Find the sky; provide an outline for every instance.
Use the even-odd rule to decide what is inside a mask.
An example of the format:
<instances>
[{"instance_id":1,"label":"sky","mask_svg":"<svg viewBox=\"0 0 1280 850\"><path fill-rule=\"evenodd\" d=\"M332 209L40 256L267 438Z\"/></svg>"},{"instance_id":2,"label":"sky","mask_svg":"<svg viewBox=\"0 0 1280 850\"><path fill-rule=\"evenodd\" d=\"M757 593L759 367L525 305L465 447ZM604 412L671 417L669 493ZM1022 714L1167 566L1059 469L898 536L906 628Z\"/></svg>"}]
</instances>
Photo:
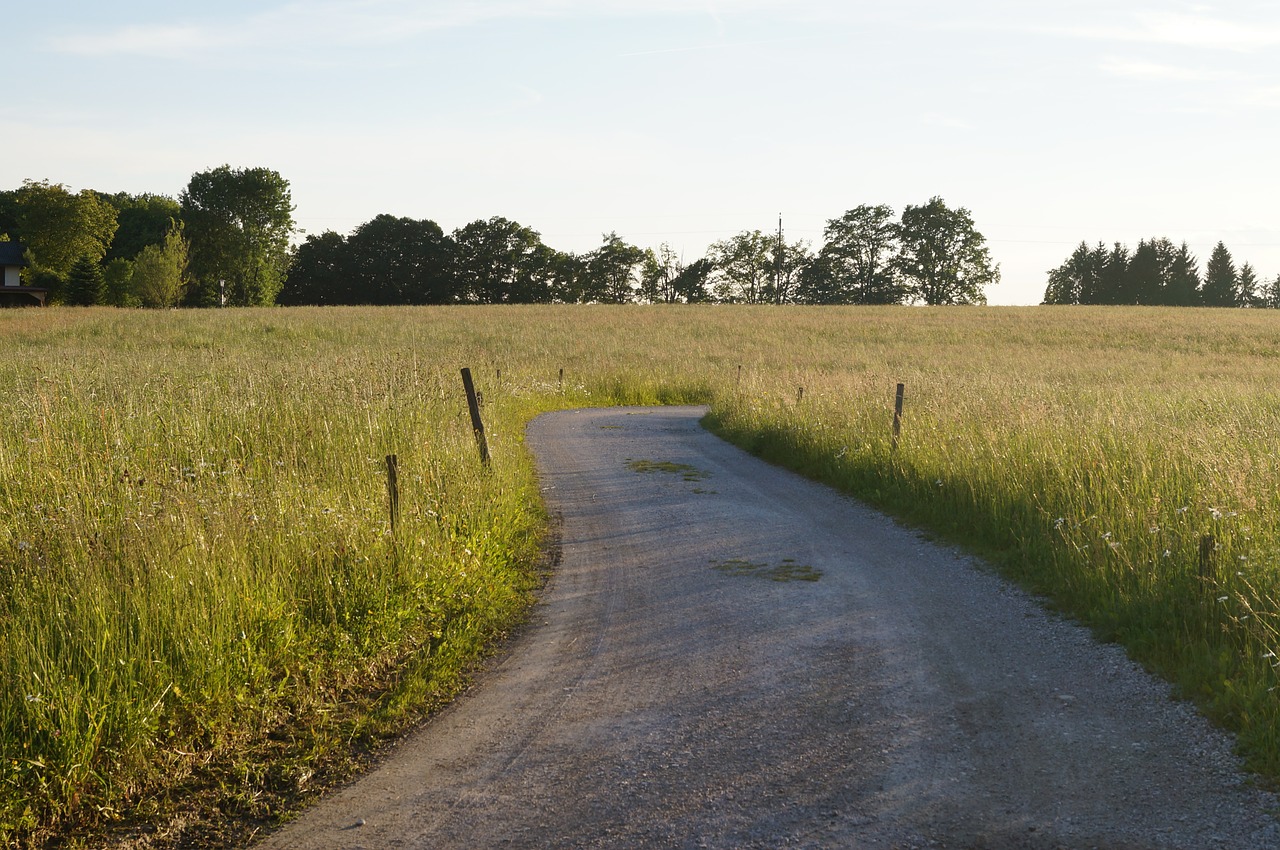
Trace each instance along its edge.
<instances>
[{"instance_id":1,"label":"sky","mask_svg":"<svg viewBox=\"0 0 1280 850\"><path fill-rule=\"evenodd\" d=\"M43 0L6 9L0 61L11 68L0 104L0 188L11 190L29 178L102 191L178 195L195 173L223 165L274 168L290 183L300 238L330 230L345 234L381 213L436 221L448 232L478 218L502 216L537 230L546 244L563 251L588 252L610 231L643 248L667 243L692 263L714 242L756 228L821 247L824 223L861 204L922 205L935 196L969 211L1001 269L1002 281L986 291L991 304L1035 304L1043 298L1047 275L1082 241L1129 244L1157 236L1188 243L1203 265L1218 240L1266 281L1280 273L1280 2L1181 3L1122 0L509 0L229 0L200 4L153 0Z\"/></svg>"}]
</instances>

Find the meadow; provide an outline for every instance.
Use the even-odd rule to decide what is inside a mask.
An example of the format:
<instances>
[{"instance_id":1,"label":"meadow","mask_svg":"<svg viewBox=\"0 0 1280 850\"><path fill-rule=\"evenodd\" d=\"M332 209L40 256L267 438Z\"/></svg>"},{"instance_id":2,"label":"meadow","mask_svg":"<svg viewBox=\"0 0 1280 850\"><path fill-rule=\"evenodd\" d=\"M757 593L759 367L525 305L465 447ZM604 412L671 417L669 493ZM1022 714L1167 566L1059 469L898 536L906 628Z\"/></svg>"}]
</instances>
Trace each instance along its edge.
<instances>
[{"instance_id":1,"label":"meadow","mask_svg":"<svg viewBox=\"0 0 1280 850\"><path fill-rule=\"evenodd\" d=\"M522 428L538 412L567 406L698 402L710 405L707 426L761 456L843 489L940 537L961 543L1169 679L1216 721L1235 731L1252 768L1279 780L1280 522L1280 318L1273 311L1097 308L543 307L281 309L155 312L63 308L0 313L0 614L0 842L85 844L110 831L146 833L154 844L182 840L233 844L352 770L375 748L458 691L471 665L522 620L544 574L548 527ZM468 366L481 393L492 463L479 461L457 370ZM397 455L400 509L394 534L390 525L385 456ZM901 438L891 439L894 386L906 385Z\"/></svg>"}]
</instances>

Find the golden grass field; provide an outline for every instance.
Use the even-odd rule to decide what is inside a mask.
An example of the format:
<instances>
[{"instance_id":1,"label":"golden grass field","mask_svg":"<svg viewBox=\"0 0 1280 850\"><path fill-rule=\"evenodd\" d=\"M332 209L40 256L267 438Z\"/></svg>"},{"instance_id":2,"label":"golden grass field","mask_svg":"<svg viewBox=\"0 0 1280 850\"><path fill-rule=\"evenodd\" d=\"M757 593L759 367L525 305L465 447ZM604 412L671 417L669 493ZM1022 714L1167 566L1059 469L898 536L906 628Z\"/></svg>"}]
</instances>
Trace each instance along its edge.
<instances>
[{"instance_id":1,"label":"golden grass field","mask_svg":"<svg viewBox=\"0 0 1280 850\"><path fill-rule=\"evenodd\" d=\"M1215 720L1236 731L1253 768L1280 779L1280 716L1275 652L1280 651L1280 313L1273 311L1112 308L544 307L284 309L154 312L64 308L0 313L0 623L0 841L35 845L55 835L76 844L121 824L204 830L230 841L355 768L367 750L453 693L483 649L519 621L538 585L545 521L522 427L538 411L569 406L703 401L711 428L761 455L842 488L940 536L958 541L1173 681ZM467 365L481 390L493 464L479 465L457 370ZM389 529L385 455L397 454L402 513L394 537ZM172 826L193 799L223 823ZM894 386L907 387L900 442L891 446Z\"/></svg>"}]
</instances>

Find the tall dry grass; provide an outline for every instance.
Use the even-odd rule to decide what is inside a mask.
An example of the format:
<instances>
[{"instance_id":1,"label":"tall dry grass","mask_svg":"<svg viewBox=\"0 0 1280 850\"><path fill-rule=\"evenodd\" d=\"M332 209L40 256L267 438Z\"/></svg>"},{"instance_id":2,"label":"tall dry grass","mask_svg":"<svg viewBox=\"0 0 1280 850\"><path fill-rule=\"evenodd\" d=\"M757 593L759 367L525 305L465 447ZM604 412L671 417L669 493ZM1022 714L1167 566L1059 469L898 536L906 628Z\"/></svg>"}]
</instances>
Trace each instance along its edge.
<instances>
[{"instance_id":1,"label":"tall dry grass","mask_svg":"<svg viewBox=\"0 0 1280 850\"><path fill-rule=\"evenodd\" d=\"M534 586L542 517L532 465L521 446L523 424L539 411L568 405L708 401L711 427L743 445L979 549L1005 570L1175 681L1240 737L1255 766L1280 777L1276 676L1280 474L1274 449L1280 422L1280 316L1269 312L1083 308L987 309L659 307L655 306L202 311L159 313L69 309L1 312L0 423L0 838L34 841L68 825L143 813L176 789L215 789L232 809L259 818L319 781L335 751L397 725L456 688L468 661L519 618ZM487 471L477 463L457 372L464 364L477 375L495 462ZM388 531L384 457L398 455L403 511L396 537ZM894 384L907 385L902 437L895 451L890 434Z\"/></svg>"}]
</instances>

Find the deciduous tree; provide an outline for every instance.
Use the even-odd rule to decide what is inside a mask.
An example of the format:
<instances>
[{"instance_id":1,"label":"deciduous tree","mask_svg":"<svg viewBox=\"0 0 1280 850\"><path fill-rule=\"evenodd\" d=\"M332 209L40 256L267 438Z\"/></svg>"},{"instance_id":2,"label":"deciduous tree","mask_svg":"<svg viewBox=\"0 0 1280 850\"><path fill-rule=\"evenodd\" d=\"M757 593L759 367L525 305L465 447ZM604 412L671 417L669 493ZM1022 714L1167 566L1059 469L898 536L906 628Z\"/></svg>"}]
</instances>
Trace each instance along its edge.
<instances>
[{"instance_id":1,"label":"deciduous tree","mask_svg":"<svg viewBox=\"0 0 1280 850\"><path fill-rule=\"evenodd\" d=\"M712 285L716 300L727 303L764 303L770 300L769 285L775 270L775 260L773 248L776 237L767 236L760 230L742 232L726 240L719 241L709 246L708 257L714 265Z\"/></svg>"},{"instance_id":2,"label":"deciduous tree","mask_svg":"<svg viewBox=\"0 0 1280 850\"><path fill-rule=\"evenodd\" d=\"M581 300L588 302L621 304L635 300L639 286L638 269L645 259L645 251L624 241L614 232L603 235L603 244L583 257L585 265L581 279Z\"/></svg>"},{"instance_id":3,"label":"deciduous tree","mask_svg":"<svg viewBox=\"0 0 1280 850\"><path fill-rule=\"evenodd\" d=\"M10 234L26 245L30 254L32 274L47 273L65 280L76 263L84 258L96 264L103 260L117 227L116 210L95 192L86 189L74 194L61 184L27 180L16 193L18 234Z\"/></svg>"},{"instance_id":4,"label":"deciduous tree","mask_svg":"<svg viewBox=\"0 0 1280 850\"><path fill-rule=\"evenodd\" d=\"M494 217L488 220L476 220L454 231L453 237L456 247L454 267L457 291L462 300L477 303L544 303L552 300L551 276L554 266L555 252L543 244L537 232L502 217Z\"/></svg>"},{"instance_id":5,"label":"deciduous tree","mask_svg":"<svg viewBox=\"0 0 1280 850\"><path fill-rule=\"evenodd\" d=\"M145 193L137 196L121 192L102 197L117 210L118 226L104 260L122 259L131 260L147 245L162 246L174 221L181 221L181 207L176 199L163 195Z\"/></svg>"},{"instance_id":6,"label":"deciduous tree","mask_svg":"<svg viewBox=\"0 0 1280 850\"><path fill-rule=\"evenodd\" d=\"M195 174L179 198L190 249L190 270L195 285L191 289L196 303L207 304L224 303L236 306L271 305L280 289L287 271L289 236L294 232L293 211L289 184L278 172L264 168L233 169L227 165Z\"/></svg>"},{"instance_id":7,"label":"deciduous tree","mask_svg":"<svg viewBox=\"0 0 1280 850\"><path fill-rule=\"evenodd\" d=\"M456 300L452 270L453 243L435 222L382 214L358 227L345 242L348 255L346 259L348 303L385 305L398 304L447 304Z\"/></svg>"},{"instance_id":8,"label":"deciduous tree","mask_svg":"<svg viewBox=\"0 0 1280 850\"><path fill-rule=\"evenodd\" d=\"M920 206L907 206L902 214L899 238L901 246L898 267L905 281L909 298L930 305L961 304L986 304L985 288L999 282L999 268L992 263L983 235L976 230L970 213L964 208L950 209L939 196Z\"/></svg>"},{"instance_id":9,"label":"deciduous tree","mask_svg":"<svg viewBox=\"0 0 1280 850\"><path fill-rule=\"evenodd\" d=\"M809 300L813 303L892 304L901 302L906 295L899 276L898 257L899 225L895 221L892 207L885 205L861 205L845 213L841 218L828 220L824 232L824 243L818 255L820 274L811 275L807 287Z\"/></svg>"},{"instance_id":10,"label":"deciduous tree","mask_svg":"<svg viewBox=\"0 0 1280 850\"><path fill-rule=\"evenodd\" d=\"M294 249L285 281L276 301L283 305L342 305L358 303L354 290L355 282L350 269L350 253L346 238L334 231L328 230L320 234L310 234Z\"/></svg>"},{"instance_id":11,"label":"deciduous tree","mask_svg":"<svg viewBox=\"0 0 1280 850\"><path fill-rule=\"evenodd\" d=\"M132 288L141 305L150 308L168 308L177 306L181 301L188 282L189 245L183 234L183 225L172 221L170 227L161 245L144 245L133 262Z\"/></svg>"}]
</instances>

